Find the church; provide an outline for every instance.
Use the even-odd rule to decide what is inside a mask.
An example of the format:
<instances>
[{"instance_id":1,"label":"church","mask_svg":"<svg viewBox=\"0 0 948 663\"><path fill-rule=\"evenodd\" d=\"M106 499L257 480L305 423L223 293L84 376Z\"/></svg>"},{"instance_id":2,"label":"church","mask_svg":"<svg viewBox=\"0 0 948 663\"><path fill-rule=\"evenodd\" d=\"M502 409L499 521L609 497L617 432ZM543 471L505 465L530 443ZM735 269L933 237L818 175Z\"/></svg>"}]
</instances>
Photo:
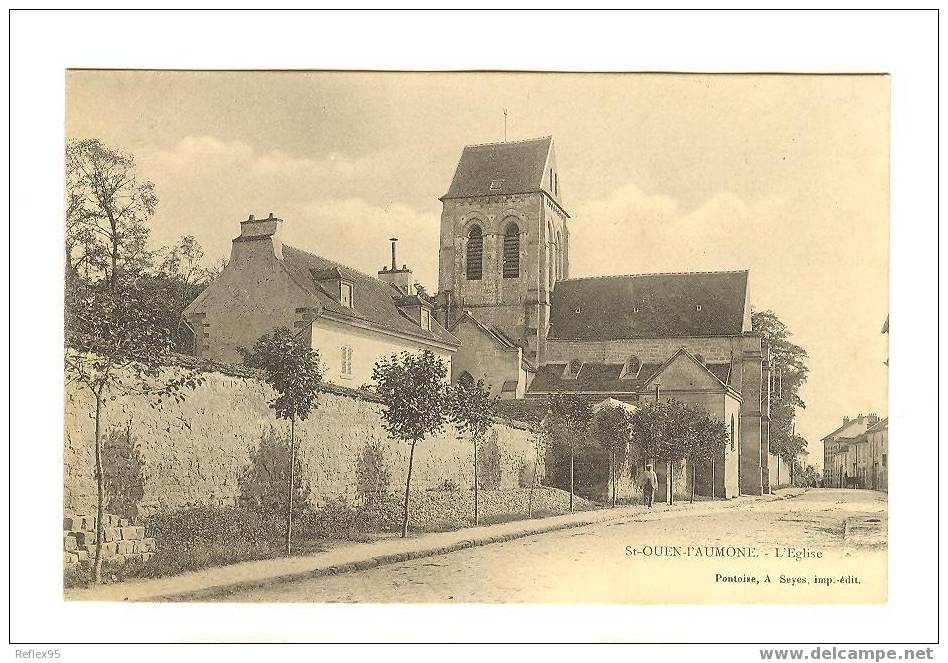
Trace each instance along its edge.
<instances>
[{"instance_id":1,"label":"church","mask_svg":"<svg viewBox=\"0 0 948 663\"><path fill-rule=\"evenodd\" d=\"M725 423L730 441L714 465L719 471L699 480L700 492L725 497L768 492L770 349L752 329L748 271L647 274L570 278L570 222L552 137L528 140L465 146L447 191L441 198L438 293L432 297L417 287L407 264L398 268L393 237L391 265L370 276L332 260L282 243L282 220L273 216L243 220L224 272L188 306L183 316L194 337L195 356L232 363L263 334L282 326L297 330L319 352L326 381L355 388L368 384L375 361L394 352L428 349L444 361L454 382L466 374L484 380L498 400L502 415L527 421L542 412L550 394L568 392L597 403L612 398L631 405L673 399L700 406Z\"/></svg>"},{"instance_id":2,"label":"church","mask_svg":"<svg viewBox=\"0 0 948 663\"><path fill-rule=\"evenodd\" d=\"M731 441L717 466L726 469L716 480L717 495L758 494L768 491L767 462L769 447L769 350L761 337L751 331L749 271L647 274L570 278L570 215L562 194L562 180L552 137L528 140L465 146L447 192L442 196L437 317L462 344L452 361L452 377L456 380L465 373L487 382L493 394L503 399L503 411L512 415L554 392L569 392L594 401L613 398L633 404L673 398L703 407L726 423Z\"/></svg>"}]
</instances>

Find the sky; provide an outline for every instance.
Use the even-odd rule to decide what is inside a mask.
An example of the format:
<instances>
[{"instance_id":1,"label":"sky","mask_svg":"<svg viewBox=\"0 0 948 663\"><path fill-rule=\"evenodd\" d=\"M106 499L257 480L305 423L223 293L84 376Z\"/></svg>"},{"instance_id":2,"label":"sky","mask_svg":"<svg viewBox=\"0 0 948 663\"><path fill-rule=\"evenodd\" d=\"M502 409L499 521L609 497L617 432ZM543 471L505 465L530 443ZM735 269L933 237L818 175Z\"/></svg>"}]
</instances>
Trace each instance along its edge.
<instances>
[{"instance_id":1,"label":"sky","mask_svg":"<svg viewBox=\"0 0 948 663\"><path fill-rule=\"evenodd\" d=\"M160 72L72 71L67 74L66 138L95 138L134 155L141 176L154 182L160 202L151 224L154 246L168 245L187 233L195 236L211 259L227 257L241 220L270 213L284 219L284 241L372 274L390 261L388 237L399 237L399 263L407 263L430 293L436 291L441 203L464 145L503 140L506 108L508 140L553 135L564 203L571 215L570 276L749 268L752 306L775 311L809 354L810 377L801 394L808 407L798 413L797 432L809 439L810 463L822 465L821 438L840 426L843 415L887 414L887 338L880 331L888 313L889 199L889 78L881 76L250 72Z\"/></svg>"}]
</instances>

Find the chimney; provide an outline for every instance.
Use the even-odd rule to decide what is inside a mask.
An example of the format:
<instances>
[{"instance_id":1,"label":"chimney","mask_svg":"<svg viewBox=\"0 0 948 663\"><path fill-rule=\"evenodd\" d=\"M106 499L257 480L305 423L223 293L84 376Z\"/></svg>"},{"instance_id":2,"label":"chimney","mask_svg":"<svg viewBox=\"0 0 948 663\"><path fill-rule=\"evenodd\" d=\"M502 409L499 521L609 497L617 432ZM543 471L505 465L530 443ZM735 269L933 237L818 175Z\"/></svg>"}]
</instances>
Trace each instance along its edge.
<instances>
[{"instance_id":1,"label":"chimney","mask_svg":"<svg viewBox=\"0 0 948 663\"><path fill-rule=\"evenodd\" d=\"M844 426L849 424L850 422L850 417L848 416L844 416L842 420Z\"/></svg>"},{"instance_id":2,"label":"chimney","mask_svg":"<svg viewBox=\"0 0 948 663\"><path fill-rule=\"evenodd\" d=\"M389 240L391 243L391 268L384 266L378 273L378 279L395 286L405 295L413 295L414 291L413 287L414 283L412 272L404 263L401 269L397 269L396 254L396 244L398 239L393 237Z\"/></svg>"},{"instance_id":3,"label":"chimney","mask_svg":"<svg viewBox=\"0 0 948 663\"><path fill-rule=\"evenodd\" d=\"M256 219L254 215L250 214L247 220L241 222L241 235L233 240L232 259L239 257L244 253L251 252L260 247L265 242L269 244L270 250L276 258L282 259L282 241L280 236L283 220L276 217L271 211L266 219Z\"/></svg>"},{"instance_id":4,"label":"chimney","mask_svg":"<svg viewBox=\"0 0 948 663\"><path fill-rule=\"evenodd\" d=\"M879 416L875 413L870 413L867 418L868 418L868 422L869 426L877 424L879 421Z\"/></svg>"}]
</instances>

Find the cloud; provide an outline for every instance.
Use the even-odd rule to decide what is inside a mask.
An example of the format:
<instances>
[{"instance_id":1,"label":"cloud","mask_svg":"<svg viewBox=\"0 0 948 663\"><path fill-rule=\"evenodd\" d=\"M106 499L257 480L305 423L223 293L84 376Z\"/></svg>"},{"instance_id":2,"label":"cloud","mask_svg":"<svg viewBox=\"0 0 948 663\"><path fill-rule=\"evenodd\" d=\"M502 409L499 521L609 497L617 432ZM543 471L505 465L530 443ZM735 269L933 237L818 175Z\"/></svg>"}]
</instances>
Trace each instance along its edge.
<instances>
[{"instance_id":1,"label":"cloud","mask_svg":"<svg viewBox=\"0 0 948 663\"><path fill-rule=\"evenodd\" d=\"M228 257L232 239L239 231L239 222L252 213L261 216L272 212L283 219L286 242L373 274L390 260L389 237L401 237L398 248L399 262L409 265L431 293L437 289L437 264L439 233L439 219L436 199L428 210L418 210L404 203L371 200L365 195L376 192L371 184L390 168L387 155L381 154L355 158L336 152L321 158L297 157L281 150L260 151L245 142L204 135L187 137L170 147L149 146L136 151L141 174L155 182L160 201L152 232L155 245L170 244L183 234L194 234L210 257Z\"/></svg>"}]
</instances>

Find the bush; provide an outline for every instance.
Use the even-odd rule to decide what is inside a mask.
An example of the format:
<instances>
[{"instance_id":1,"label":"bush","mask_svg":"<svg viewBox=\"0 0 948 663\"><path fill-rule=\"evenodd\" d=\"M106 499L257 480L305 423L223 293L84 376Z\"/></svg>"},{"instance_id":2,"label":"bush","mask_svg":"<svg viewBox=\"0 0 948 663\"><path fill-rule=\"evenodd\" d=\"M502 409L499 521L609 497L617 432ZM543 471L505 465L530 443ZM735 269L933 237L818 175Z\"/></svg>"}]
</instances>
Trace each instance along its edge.
<instances>
[{"instance_id":1,"label":"bush","mask_svg":"<svg viewBox=\"0 0 948 663\"><path fill-rule=\"evenodd\" d=\"M430 491L453 492L458 492L459 488L455 482L451 478L446 478L439 483L435 488L429 489Z\"/></svg>"}]
</instances>

